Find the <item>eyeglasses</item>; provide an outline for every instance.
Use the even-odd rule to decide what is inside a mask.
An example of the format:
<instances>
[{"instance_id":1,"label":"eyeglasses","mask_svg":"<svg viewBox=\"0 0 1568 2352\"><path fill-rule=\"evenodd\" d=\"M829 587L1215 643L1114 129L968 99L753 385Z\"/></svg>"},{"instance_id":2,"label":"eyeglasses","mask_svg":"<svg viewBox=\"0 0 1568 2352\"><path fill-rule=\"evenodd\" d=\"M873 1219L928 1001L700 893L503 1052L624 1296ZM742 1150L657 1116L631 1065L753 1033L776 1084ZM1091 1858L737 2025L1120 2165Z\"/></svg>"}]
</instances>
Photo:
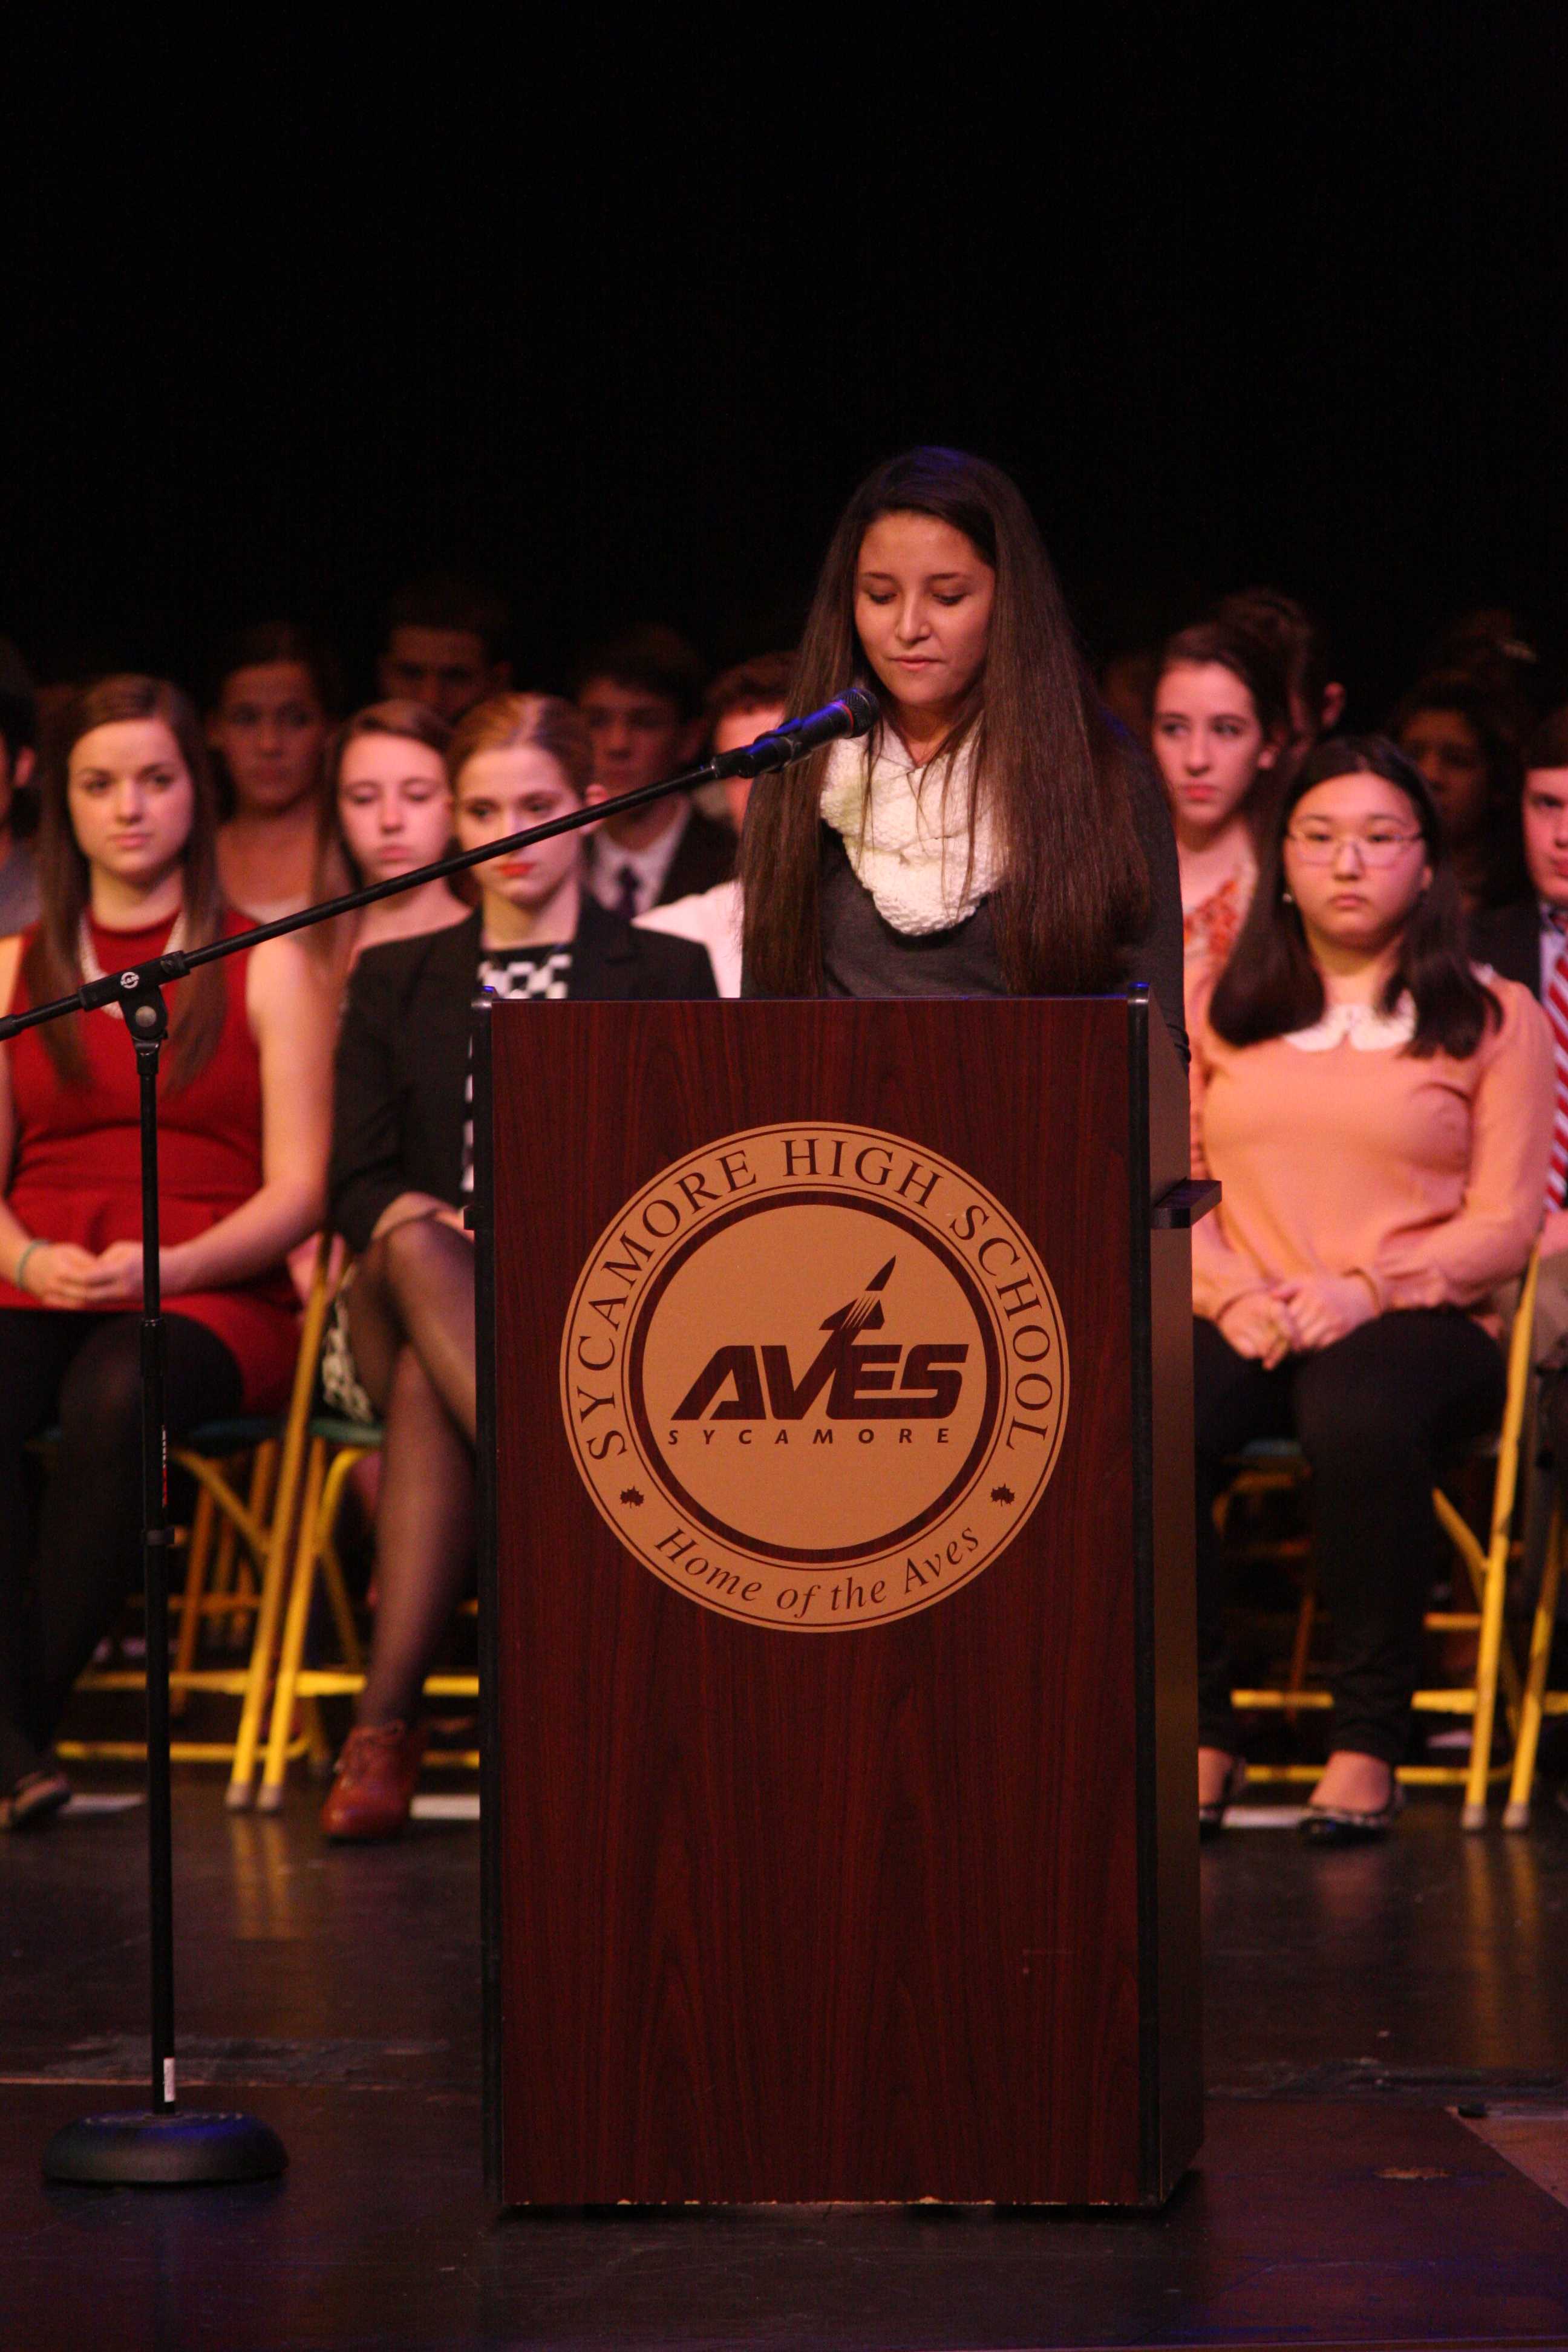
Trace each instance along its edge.
<instances>
[{"instance_id":1,"label":"eyeglasses","mask_svg":"<svg viewBox=\"0 0 1568 2352\"><path fill-rule=\"evenodd\" d=\"M1325 826L1314 826L1303 829L1290 828L1286 837L1303 864L1310 866L1331 866L1342 846L1354 846L1368 869L1388 868L1396 865L1405 850L1423 838L1419 832L1379 832L1370 835L1342 833Z\"/></svg>"}]
</instances>

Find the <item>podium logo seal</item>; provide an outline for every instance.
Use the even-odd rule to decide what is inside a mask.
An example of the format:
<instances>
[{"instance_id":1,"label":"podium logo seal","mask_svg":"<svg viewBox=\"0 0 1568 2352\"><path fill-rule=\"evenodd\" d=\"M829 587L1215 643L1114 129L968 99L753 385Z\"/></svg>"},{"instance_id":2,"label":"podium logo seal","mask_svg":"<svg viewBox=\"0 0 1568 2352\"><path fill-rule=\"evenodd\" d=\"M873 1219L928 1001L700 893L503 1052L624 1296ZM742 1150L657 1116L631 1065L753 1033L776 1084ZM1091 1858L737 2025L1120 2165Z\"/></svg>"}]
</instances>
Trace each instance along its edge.
<instances>
[{"instance_id":1,"label":"podium logo seal","mask_svg":"<svg viewBox=\"0 0 1568 2352\"><path fill-rule=\"evenodd\" d=\"M562 1341L560 1397L574 1458L596 1507L626 1549L667 1584L719 1614L786 1631L828 1633L889 1622L946 1600L1002 1555L1037 1507L1058 1461L1068 1402L1068 1362L1060 1310L1044 1264L1011 1212L960 1166L904 1138L855 1124L761 1127L721 1137L664 1170L607 1224L576 1283Z\"/></svg>"}]
</instances>

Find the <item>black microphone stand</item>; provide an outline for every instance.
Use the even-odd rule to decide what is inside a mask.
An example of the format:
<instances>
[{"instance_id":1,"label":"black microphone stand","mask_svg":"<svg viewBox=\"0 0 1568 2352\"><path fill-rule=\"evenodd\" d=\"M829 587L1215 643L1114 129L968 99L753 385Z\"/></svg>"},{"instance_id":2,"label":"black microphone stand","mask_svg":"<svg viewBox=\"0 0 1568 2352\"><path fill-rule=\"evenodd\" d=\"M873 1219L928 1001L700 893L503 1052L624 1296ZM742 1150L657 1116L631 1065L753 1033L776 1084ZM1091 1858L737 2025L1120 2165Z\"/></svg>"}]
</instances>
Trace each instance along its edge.
<instances>
[{"instance_id":1,"label":"black microphone stand","mask_svg":"<svg viewBox=\"0 0 1568 2352\"><path fill-rule=\"evenodd\" d=\"M117 2186L155 2186L229 2183L274 2178L287 2166L286 2150L269 2126L241 2113L180 2110L176 2105L168 1657L168 1555L174 1535L168 1523L163 1332L160 1260L157 1087L162 1049L169 1030L163 987L205 965L504 856L726 777L789 765L831 737L864 732L878 714L871 696L854 688L840 706L844 723L834 726L790 722L741 749L668 779L573 811L529 829L226 937L87 982L74 993L0 1020L0 1042L74 1013L119 1006L126 1022L137 1061L142 1207L142 1426L151 2003L151 2109L87 2116L58 2131L45 2153L44 2172L49 2180Z\"/></svg>"}]
</instances>

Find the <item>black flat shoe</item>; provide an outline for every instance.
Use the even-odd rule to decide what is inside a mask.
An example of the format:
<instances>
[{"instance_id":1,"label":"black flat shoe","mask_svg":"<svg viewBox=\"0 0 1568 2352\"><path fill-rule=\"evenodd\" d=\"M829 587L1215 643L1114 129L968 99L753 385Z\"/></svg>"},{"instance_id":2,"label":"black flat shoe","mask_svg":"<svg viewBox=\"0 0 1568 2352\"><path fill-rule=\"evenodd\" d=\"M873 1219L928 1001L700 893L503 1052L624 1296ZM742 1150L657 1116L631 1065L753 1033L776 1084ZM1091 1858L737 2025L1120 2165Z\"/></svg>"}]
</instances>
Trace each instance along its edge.
<instances>
[{"instance_id":1,"label":"black flat shoe","mask_svg":"<svg viewBox=\"0 0 1568 2352\"><path fill-rule=\"evenodd\" d=\"M1244 1757L1237 1756L1232 1759L1221 1796L1216 1800L1198 1807L1198 1817L1200 1843L1211 1842L1223 1829L1226 1811L1241 1794L1247 1781L1247 1766Z\"/></svg>"},{"instance_id":2,"label":"black flat shoe","mask_svg":"<svg viewBox=\"0 0 1568 2352\"><path fill-rule=\"evenodd\" d=\"M1373 1843L1384 1839L1405 1806L1405 1793L1395 1776L1393 1780L1390 1798L1384 1808L1368 1811L1308 1805L1297 1827L1302 1842L1320 1846L1344 1846Z\"/></svg>"}]
</instances>

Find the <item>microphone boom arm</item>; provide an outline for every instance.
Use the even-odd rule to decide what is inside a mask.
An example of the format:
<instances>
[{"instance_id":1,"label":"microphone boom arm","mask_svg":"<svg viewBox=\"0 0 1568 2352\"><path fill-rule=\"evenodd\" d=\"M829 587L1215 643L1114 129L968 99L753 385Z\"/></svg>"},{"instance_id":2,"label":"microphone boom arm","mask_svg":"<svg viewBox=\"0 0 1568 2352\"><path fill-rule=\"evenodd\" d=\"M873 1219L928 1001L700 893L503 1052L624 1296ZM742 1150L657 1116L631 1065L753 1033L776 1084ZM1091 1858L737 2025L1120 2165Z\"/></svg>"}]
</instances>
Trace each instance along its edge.
<instances>
[{"instance_id":1,"label":"microphone boom arm","mask_svg":"<svg viewBox=\"0 0 1568 2352\"><path fill-rule=\"evenodd\" d=\"M751 775L795 763L833 737L865 732L879 714L873 697L858 687L824 710L763 734L753 744L605 802L586 805L475 849L459 851L400 876L373 883L190 950L179 950L84 983L76 992L0 1019L0 1042L76 1011L132 1003L140 993L170 984L205 965L435 881L469 871L485 862L599 823L609 814L635 810L732 775Z\"/></svg>"}]
</instances>

